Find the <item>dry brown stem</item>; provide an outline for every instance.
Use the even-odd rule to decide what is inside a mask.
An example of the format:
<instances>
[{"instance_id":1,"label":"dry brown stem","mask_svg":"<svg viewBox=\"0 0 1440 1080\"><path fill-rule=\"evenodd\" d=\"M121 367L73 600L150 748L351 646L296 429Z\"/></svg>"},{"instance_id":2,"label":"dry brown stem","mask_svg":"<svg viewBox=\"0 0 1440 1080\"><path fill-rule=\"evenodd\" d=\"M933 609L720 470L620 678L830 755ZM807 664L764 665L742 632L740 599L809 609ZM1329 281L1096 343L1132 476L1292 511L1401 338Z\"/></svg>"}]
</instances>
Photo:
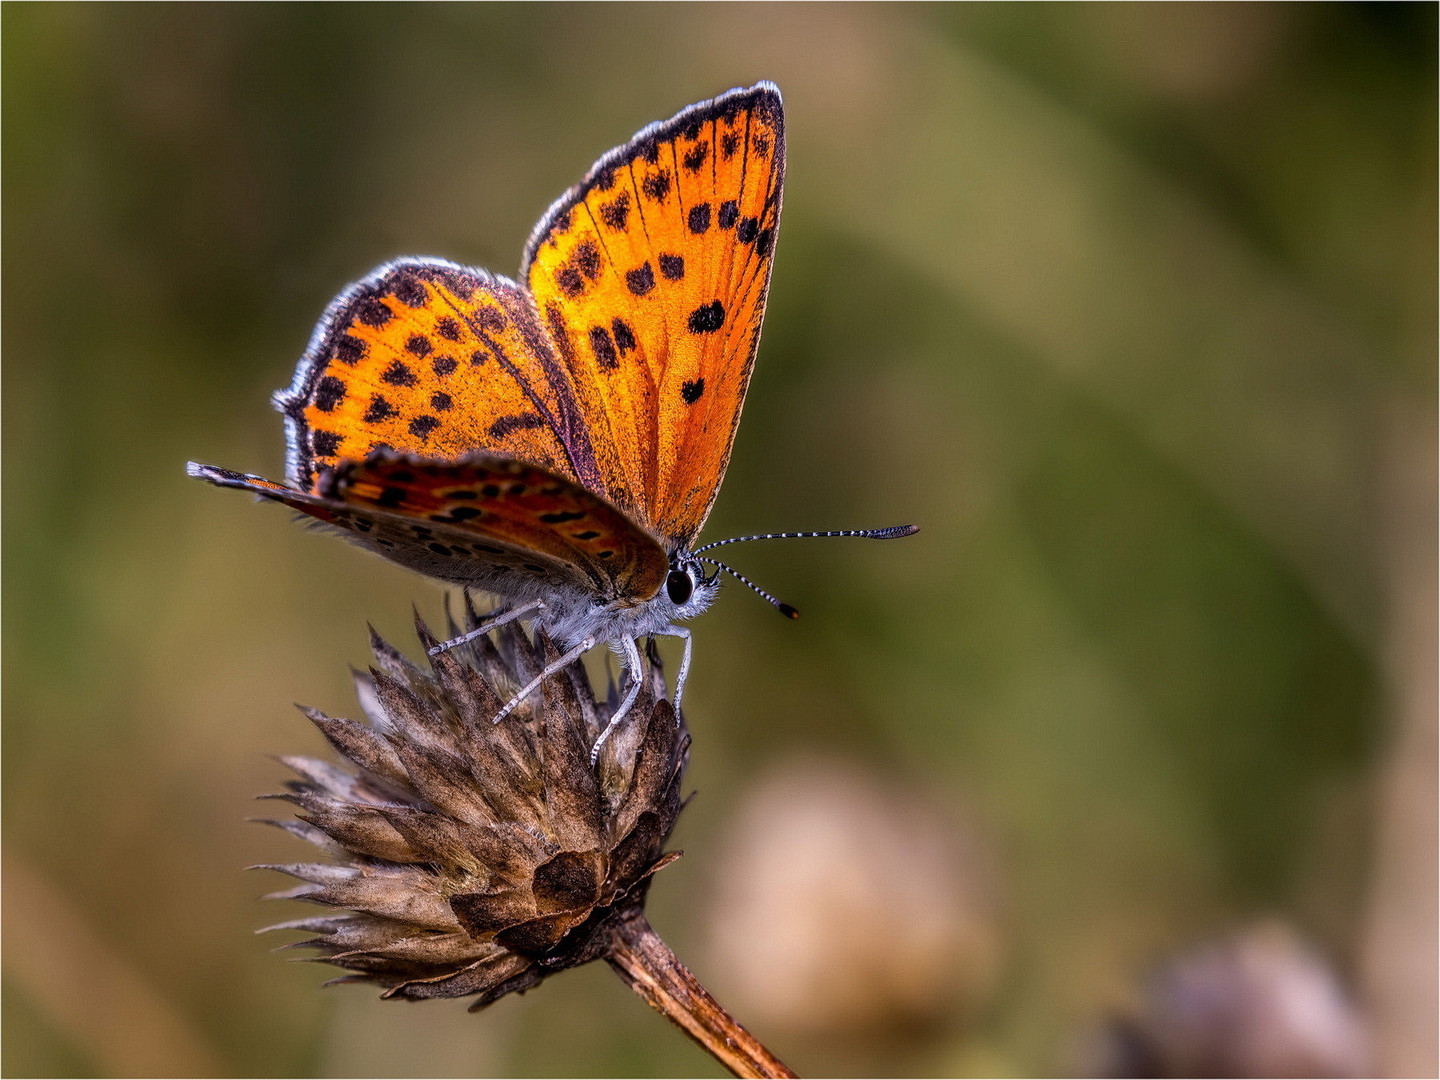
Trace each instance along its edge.
<instances>
[{"instance_id":1,"label":"dry brown stem","mask_svg":"<svg viewBox=\"0 0 1440 1080\"><path fill-rule=\"evenodd\" d=\"M788 1078L797 1076L727 1013L657 935L639 909L617 922L607 960L627 984L649 1004L673 1022L738 1078Z\"/></svg>"}]
</instances>

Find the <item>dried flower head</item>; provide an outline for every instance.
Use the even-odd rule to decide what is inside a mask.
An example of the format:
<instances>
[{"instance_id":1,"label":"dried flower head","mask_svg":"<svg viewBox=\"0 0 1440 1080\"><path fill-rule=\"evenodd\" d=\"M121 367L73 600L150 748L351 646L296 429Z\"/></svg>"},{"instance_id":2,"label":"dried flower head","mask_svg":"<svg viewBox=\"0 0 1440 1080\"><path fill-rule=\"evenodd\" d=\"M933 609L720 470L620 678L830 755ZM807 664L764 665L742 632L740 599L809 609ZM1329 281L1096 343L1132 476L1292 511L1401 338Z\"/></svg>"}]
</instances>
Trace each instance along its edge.
<instances>
[{"instance_id":1,"label":"dried flower head","mask_svg":"<svg viewBox=\"0 0 1440 1080\"><path fill-rule=\"evenodd\" d=\"M616 925L639 915L651 875L675 856L661 853L681 806L680 786L690 738L663 696L664 683L654 660L641 695L592 768L589 751L615 709L615 698L598 702L582 665L577 663L552 676L501 724L491 721L513 694L559 655L543 634L532 638L514 624L433 658L424 671L372 633L375 668L356 677L364 723L304 710L346 761L343 767L305 756L281 758L299 777L281 797L297 806L300 819L273 823L323 849L332 861L270 866L304 882L274 896L309 901L340 910L275 926L314 934L294 947L317 948L320 960L349 970L336 982L371 981L386 987L384 996L414 999L476 995L473 1009L534 986L550 973L608 955ZM426 651L437 642L417 617L418 633Z\"/></svg>"}]
</instances>

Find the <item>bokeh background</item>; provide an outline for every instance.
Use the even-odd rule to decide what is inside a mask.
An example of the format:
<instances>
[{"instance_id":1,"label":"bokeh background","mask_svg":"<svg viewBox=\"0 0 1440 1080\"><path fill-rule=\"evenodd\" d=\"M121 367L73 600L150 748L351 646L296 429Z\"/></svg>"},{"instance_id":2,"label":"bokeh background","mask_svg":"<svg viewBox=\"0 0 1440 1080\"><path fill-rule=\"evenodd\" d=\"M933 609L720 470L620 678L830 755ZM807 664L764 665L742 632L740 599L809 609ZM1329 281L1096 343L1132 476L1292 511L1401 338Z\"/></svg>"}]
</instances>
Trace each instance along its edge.
<instances>
[{"instance_id":1,"label":"bokeh background","mask_svg":"<svg viewBox=\"0 0 1440 1080\"><path fill-rule=\"evenodd\" d=\"M916 539L735 548L734 563L805 612L791 624L736 587L700 623L689 695L694 799L674 841L688 853L652 890L652 922L725 1003L801 1073L975 1075L1164 1069L1165 1040L1213 1041L1229 1002L1265 998L1251 1070L1435 1072L1436 10L1435 5L8 6L3 9L4 359L4 1070L7 1075L718 1075L714 1065L595 964L471 1017L460 1003L384 1004L366 987L318 988L328 971L273 954L254 928L303 911L256 899L284 879L242 866L304 857L298 841L244 821L285 774L266 754L325 751L292 702L355 714L347 666L366 663L366 620L414 653L410 604L438 619L442 589L183 474L187 458L282 476L282 422L268 407L332 294L389 256L430 253L514 274L527 230L600 153L694 101L768 77L786 94L790 151L785 215L762 349L728 479L706 534L919 522Z\"/></svg>"}]
</instances>

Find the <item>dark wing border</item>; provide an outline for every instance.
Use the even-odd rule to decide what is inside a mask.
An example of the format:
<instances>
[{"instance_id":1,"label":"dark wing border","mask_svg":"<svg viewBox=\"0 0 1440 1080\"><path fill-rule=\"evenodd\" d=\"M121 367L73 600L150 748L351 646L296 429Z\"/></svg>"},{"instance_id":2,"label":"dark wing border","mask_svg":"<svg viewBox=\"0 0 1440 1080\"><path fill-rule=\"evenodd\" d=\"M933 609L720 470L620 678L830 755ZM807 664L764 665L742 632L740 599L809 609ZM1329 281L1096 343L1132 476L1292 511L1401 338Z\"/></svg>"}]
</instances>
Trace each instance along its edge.
<instances>
[{"instance_id":1,"label":"dark wing border","mask_svg":"<svg viewBox=\"0 0 1440 1080\"><path fill-rule=\"evenodd\" d=\"M569 212L595 188L599 179L642 154L648 142L665 141L691 127L696 129L717 117L730 118L753 103L783 113L783 101L779 88L772 82L762 81L748 88L735 88L712 99L693 104L666 121L654 122L643 128L627 142L609 151L596 162L581 181L570 188L552 203L535 227L526 243L519 276L522 281L527 281L534 256L559 219ZM782 134L777 154L783 182L783 122L778 127Z\"/></svg>"}]
</instances>

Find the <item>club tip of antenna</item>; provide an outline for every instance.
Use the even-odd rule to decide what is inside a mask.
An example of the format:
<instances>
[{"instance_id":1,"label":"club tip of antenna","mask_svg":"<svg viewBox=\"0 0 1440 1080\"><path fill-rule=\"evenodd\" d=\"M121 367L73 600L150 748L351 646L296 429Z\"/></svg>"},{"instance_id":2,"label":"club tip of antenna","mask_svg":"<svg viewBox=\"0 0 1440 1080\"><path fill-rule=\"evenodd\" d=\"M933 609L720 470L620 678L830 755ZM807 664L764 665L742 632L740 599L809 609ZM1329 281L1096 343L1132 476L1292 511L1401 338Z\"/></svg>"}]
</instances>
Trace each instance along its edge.
<instances>
[{"instance_id":1,"label":"club tip of antenna","mask_svg":"<svg viewBox=\"0 0 1440 1080\"><path fill-rule=\"evenodd\" d=\"M875 530L872 534L874 538L883 539L899 538L912 535L919 531L919 525L908 524Z\"/></svg>"},{"instance_id":2,"label":"club tip of antenna","mask_svg":"<svg viewBox=\"0 0 1440 1080\"><path fill-rule=\"evenodd\" d=\"M783 602L781 602L776 605L781 614L790 619L798 619L800 615L799 611L795 607Z\"/></svg>"}]
</instances>

